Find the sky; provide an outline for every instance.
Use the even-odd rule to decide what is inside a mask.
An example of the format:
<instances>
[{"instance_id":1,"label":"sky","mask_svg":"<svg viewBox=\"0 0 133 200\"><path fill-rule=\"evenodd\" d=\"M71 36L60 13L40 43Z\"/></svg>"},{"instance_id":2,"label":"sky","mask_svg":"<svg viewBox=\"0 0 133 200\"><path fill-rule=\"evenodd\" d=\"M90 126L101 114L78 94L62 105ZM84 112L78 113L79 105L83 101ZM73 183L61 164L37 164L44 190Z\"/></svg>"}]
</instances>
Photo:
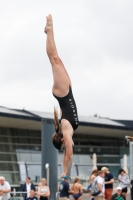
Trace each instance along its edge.
<instances>
[{"instance_id":1,"label":"sky","mask_svg":"<svg viewBox=\"0 0 133 200\"><path fill-rule=\"evenodd\" d=\"M102 117L108 117L112 119L120 119L133 120L133 0L55 0L1 0L0 3L0 90L0 106L17 109L22 109L46 112L53 112L54 105L57 107L58 103L52 94L53 75L52 75L51 66L46 53L46 37L44 30L47 15L52 14L53 18L55 39L59 55L61 58L72 81L74 97L77 105L79 116L92 116L96 114Z\"/></svg>"}]
</instances>

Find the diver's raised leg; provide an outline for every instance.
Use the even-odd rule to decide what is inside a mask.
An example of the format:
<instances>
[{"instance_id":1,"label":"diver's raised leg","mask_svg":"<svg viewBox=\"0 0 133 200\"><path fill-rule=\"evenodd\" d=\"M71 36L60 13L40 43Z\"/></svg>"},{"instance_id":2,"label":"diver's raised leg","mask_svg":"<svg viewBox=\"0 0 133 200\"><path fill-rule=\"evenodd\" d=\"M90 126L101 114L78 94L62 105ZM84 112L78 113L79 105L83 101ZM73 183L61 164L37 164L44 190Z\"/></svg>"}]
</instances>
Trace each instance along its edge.
<instances>
[{"instance_id":1,"label":"diver's raised leg","mask_svg":"<svg viewBox=\"0 0 133 200\"><path fill-rule=\"evenodd\" d=\"M69 89L69 85L71 85L71 82L67 72L58 54L54 38L53 25L52 16L50 15L48 15L46 25L44 30L47 35L46 48L47 54L51 63L52 67L53 75L54 80L53 91L55 95L63 97L64 96L68 93Z\"/></svg>"}]
</instances>

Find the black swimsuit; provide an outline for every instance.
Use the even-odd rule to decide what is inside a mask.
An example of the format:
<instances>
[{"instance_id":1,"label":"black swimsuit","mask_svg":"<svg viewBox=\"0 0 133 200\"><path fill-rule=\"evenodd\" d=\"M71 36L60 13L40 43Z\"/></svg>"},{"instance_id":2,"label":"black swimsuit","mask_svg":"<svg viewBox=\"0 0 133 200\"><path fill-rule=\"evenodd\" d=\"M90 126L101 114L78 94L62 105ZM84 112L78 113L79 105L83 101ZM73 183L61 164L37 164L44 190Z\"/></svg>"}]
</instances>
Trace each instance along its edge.
<instances>
[{"instance_id":1,"label":"black swimsuit","mask_svg":"<svg viewBox=\"0 0 133 200\"><path fill-rule=\"evenodd\" d=\"M64 119L68 120L72 126L75 131L78 127L78 117L76 104L73 96L71 87L69 85L69 91L67 95L63 97L58 97L53 94L56 99L58 100L62 113L61 120Z\"/></svg>"}]
</instances>

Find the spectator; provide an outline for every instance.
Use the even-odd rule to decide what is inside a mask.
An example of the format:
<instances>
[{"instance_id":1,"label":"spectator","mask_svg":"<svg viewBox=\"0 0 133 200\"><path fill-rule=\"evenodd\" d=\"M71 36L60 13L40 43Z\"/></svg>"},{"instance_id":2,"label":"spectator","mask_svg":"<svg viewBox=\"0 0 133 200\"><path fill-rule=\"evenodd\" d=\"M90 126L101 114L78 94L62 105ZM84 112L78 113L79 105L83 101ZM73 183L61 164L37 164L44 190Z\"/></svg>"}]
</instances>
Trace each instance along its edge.
<instances>
[{"instance_id":1,"label":"spectator","mask_svg":"<svg viewBox=\"0 0 133 200\"><path fill-rule=\"evenodd\" d=\"M2 196L4 200L9 200L10 199L10 195L11 189L10 184L6 181L5 180L5 179L2 175L0 178L0 196Z\"/></svg>"},{"instance_id":2,"label":"spectator","mask_svg":"<svg viewBox=\"0 0 133 200\"><path fill-rule=\"evenodd\" d=\"M37 197L35 195L35 191L34 190L30 190L30 194L28 198L25 200L37 200Z\"/></svg>"},{"instance_id":3,"label":"spectator","mask_svg":"<svg viewBox=\"0 0 133 200\"><path fill-rule=\"evenodd\" d=\"M124 169L120 169L119 172L118 180L119 182L118 186L122 188L122 194L126 196L125 197L127 196L127 191L128 191L127 187L130 183L129 177L125 171Z\"/></svg>"},{"instance_id":4,"label":"spectator","mask_svg":"<svg viewBox=\"0 0 133 200\"><path fill-rule=\"evenodd\" d=\"M64 180L60 183L59 189L60 193L60 197L59 200L68 200L69 199L69 195L72 194L72 190L70 189L69 180L70 179L69 176L65 175L67 176L64 176Z\"/></svg>"},{"instance_id":5,"label":"spectator","mask_svg":"<svg viewBox=\"0 0 133 200\"><path fill-rule=\"evenodd\" d=\"M105 183L105 198L106 200L110 200L113 193L113 186L114 180L113 176L109 171L107 167L102 167L101 169L104 173L105 174L104 181L105 179L104 185Z\"/></svg>"},{"instance_id":6,"label":"spectator","mask_svg":"<svg viewBox=\"0 0 133 200\"><path fill-rule=\"evenodd\" d=\"M122 192L122 188L120 187L118 187L116 188L116 192L113 196L112 194L111 200L126 200L125 196L120 192Z\"/></svg>"},{"instance_id":7,"label":"spectator","mask_svg":"<svg viewBox=\"0 0 133 200\"><path fill-rule=\"evenodd\" d=\"M22 192L26 192L24 193L22 193L22 195L24 199L25 200L30 196L30 191L33 190L35 191L36 190L34 185L35 184L31 183L31 181L30 177L28 177L26 178L26 182L22 187Z\"/></svg>"},{"instance_id":8,"label":"spectator","mask_svg":"<svg viewBox=\"0 0 133 200\"><path fill-rule=\"evenodd\" d=\"M104 172L103 171L99 171L98 174L99 175L95 178L97 181L97 185L100 192L98 195L94 196L94 200L103 200L105 196L104 194L105 190L104 183Z\"/></svg>"},{"instance_id":9,"label":"spectator","mask_svg":"<svg viewBox=\"0 0 133 200\"><path fill-rule=\"evenodd\" d=\"M92 181L96 178L98 171L96 168L95 170L93 170L88 181L89 184L88 185L87 190L90 194L90 200L94 200L93 196L91 196L91 185Z\"/></svg>"},{"instance_id":10,"label":"spectator","mask_svg":"<svg viewBox=\"0 0 133 200\"><path fill-rule=\"evenodd\" d=\"M42 177L41 182L38 187L38 196L40 196L40 200L48 200L48 198L50 195L50 191L48 186L46 186L46 180L47 179L43 178Z\"/></svg>"},{"instance_id":11,"label":"spectator","mask_svg":"<svg viewBox=\"0 0 133 200\"><path fill-rule=\"evenodd\" d=\"M80 179L76 178L75 177L74 182L71 187L71 189L73 192L73 200L81 200L82 199L82 195L83 191L82 190L82 186L79 182L79 180Z\"/></svg>"}]
</instances>

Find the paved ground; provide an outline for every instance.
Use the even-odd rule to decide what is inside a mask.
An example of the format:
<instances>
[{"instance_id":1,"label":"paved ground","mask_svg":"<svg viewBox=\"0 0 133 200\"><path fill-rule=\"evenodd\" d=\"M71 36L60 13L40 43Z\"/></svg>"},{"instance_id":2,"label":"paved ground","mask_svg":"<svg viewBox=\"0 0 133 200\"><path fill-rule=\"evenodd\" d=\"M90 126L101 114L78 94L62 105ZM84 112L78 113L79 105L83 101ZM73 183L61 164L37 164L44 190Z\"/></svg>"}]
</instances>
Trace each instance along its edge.
<instances>
[{"instance_id":1,"label":"paved ground","mask_svg":"<svg viewBox=\"0 0 133 200\"><path fill-rule=\"evenodd\" d=\"M83 197L82 200L89 200L89 196L86 192L84 195L83 193ZM130 195L129 193L128 196L126 200L131 200ZM71 199L72 199L72 198L71 197Z\"/></svg>"},{"instance_id":2,"label":"paved ground","mask_svg":"<svg viewBox=\"0 0 133 200\"><path fill-rule=\"evenodd\" d=\"M89 200L89 196L86 194L84 194L82 200ZM126 200L131 200L131 199L129 194Z\"/></svg>"}]
</instances>

